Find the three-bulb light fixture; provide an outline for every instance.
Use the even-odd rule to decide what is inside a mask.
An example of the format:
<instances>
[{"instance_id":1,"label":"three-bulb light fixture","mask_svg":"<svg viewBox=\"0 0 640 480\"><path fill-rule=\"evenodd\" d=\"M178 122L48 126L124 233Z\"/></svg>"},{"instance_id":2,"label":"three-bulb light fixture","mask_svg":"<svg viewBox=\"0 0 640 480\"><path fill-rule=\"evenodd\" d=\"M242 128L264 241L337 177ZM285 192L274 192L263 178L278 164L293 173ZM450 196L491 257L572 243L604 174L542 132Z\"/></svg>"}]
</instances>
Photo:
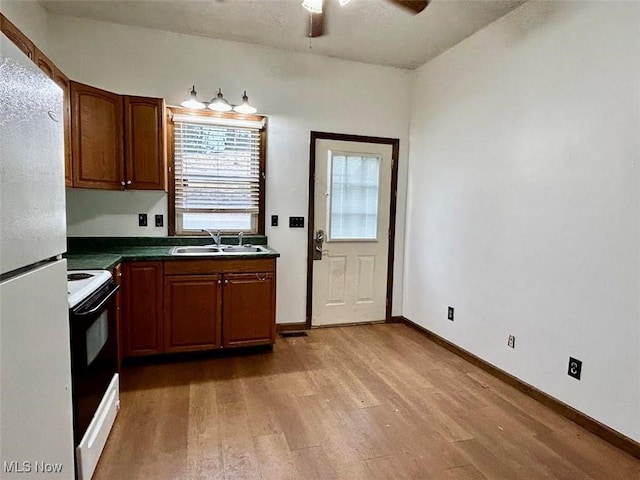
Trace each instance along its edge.
<instances>
[{"instance_id":1,"label":"three-bulb light fixture","mask_svg":"<svg viewBox=\"0 0 640 480\"><path fill-rule=\"evenodd\" d=\"M193 85L189 98L181 103L182 107L194 109L201 109L208 108L213 111L224 112L234 111L243 114L253 114L257 112L256 108L249 104L246 91L243 92L242 101L239 105L232 105L227 102L220 89L214 98L207 105L197 99L197 94Z\"/></svg>"},{"instance_id":2,"label":"three-bulb light fixture","mask_svg":"<svg viewBox=\"0 0 640 480\"><path fill-rule=\"evenodd\" d=\"M311 13L322 13L324 0L302 0L302 6L306 9ZM341 6L345 6L351 0L338 0L340 5Z\"/></svg>"}]
</instances>

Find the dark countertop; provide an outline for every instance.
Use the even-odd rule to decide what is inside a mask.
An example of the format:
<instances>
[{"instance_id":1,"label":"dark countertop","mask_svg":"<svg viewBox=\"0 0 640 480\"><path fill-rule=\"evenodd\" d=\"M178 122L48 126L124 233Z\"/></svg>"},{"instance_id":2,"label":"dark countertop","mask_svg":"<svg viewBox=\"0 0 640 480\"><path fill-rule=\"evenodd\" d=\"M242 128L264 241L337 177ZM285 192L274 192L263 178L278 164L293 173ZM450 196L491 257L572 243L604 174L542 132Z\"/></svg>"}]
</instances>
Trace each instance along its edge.
<instances>
[{"instance_id":1,"label":"dark countertop","mask_svg":"<svg viewBox=\"0 0 640 480\"><path fill-rule=\"evenodd\" d=\"M203 259L211 260L257 258L276 258L280 256L278 252L267 246L263 245L271 251L267 254L252 254L221 256L178 256L170 254L174 245L140 245L138 241L136 245L107 245L103 243L92 248L70 249L66 256L68 270L109 269L124 261L156 261L173 260L177 261ZM180 245L183 242L175 242Z\"/></svg>"}]
</instances>

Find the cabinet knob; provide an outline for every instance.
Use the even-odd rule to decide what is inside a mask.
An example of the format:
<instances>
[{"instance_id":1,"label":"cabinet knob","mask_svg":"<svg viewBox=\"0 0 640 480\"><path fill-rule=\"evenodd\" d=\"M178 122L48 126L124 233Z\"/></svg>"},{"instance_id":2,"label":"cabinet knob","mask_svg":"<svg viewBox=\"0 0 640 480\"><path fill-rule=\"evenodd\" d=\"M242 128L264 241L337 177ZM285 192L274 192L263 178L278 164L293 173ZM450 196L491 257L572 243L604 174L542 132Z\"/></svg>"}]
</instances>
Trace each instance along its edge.
<instances>
[{"instance_id":1,"label":"cabinet knob","mask_svg":"<svg viewBox=\"0 0 640 480\"><path fill-rule=\"evenodd\" d=\"M125 182L123 181L121 181L121 185L124 186L125 186Z\"/></svg>"},{"instance_id":2,"label":"cabinet knob","mask_svg":"<svg viewBox=\"0 0 640 480\"><path fill-rule=\"evenodd\" d=\"M125 183L128 185L129 185L133 182L130 180L129 180Z\"/></svg>"},{"instance_id":3,"label":"cabinet knob","mask_svg":"<svg viewBox=\"0 0 640 480\"><path fill-rule=\"evenodd\" d=\"M230 282L227 280L225 280L224 283L227 284Z\"/></svg>"},{"instance_id":4,"label":"cabinet knob","mask_svg":"<svg viewBox=\"0 0 640 480\"><path fill-rule=\"evenodd\" d=\"M221 280L218 280L217 283L219 285L222 283Z\"/></svg>"}]
</instances>

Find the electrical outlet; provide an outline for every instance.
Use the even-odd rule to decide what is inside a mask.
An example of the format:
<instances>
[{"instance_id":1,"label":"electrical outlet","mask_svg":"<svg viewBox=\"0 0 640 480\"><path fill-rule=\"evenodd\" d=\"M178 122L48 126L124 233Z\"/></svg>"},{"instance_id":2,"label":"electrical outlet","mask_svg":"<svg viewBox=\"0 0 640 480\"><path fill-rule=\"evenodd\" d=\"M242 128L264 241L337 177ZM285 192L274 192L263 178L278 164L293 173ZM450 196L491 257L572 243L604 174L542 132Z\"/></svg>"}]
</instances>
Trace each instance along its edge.
<instances>
[{"instance_id":1,"label":"electrical outlet","mask_svg":"<svg viewBox=\"0 0 640 480\"><path fill-rule=\"evenodd\" d=\"M448 309L448 320L453 321L454 321L454 307L449 306Z\"/></svg>"},{"instance_id":2,"label":"electrical outlet","mask_svg":"<svg viewBox=\"0 0 640 480\"><path fill-rule=\"evenodd\" d=\"M147 225L147 214L145 213L140 213L138 216L138 223L140 227L146 227Z\"/></svg>"},{"instance_id":3,"label":"electrical outlet","mask_svg":"<svg viewBox=\"0 0 640 480\"><path fill-rule=\"evenodd\" d=\"M156 214L155 217L155 226L158 227L163 227L163 215L161 214Z\"/></svg>"},{"instance_id":4,"label":"electrical outlet","mask_svg":"<svg viewBox=\"0 0 640 480\"><path fill-rule=\"evenodd\" d=\"M272 215L271 218L271 226L275 227L278 226L278 215Z\"/></svg>"},{"instance_id":5,"label":"electrical outlet","mask_svg":"<svg viewBox=\"0 0 640 480\"><path fill-rule=\"evenodd\" d=\"M289 217L289 227L292 228L304 228L304 217Z\"/></svg>"},{"instance_id":6,"label":"electrical outlet","mask_svg":"<svg viewBox=\"0 0 640 480\"><path fill-rule=\"evenodd\" d=\"M572 357L569 358L568 375L570 376L577 379L579 381L581 377L582 361L579 360Z\"/></svg>"},{"instance_id":7,"label":"electrical outlet","mask_svg":"<svg viewBox=\"0 0 640 480\"><path fill-rule=\"evenodd\" d=\"M508 340L508 346L512 348L515 348L515 336L511 335L509 335Z\"/></svg>"}]
</instances>

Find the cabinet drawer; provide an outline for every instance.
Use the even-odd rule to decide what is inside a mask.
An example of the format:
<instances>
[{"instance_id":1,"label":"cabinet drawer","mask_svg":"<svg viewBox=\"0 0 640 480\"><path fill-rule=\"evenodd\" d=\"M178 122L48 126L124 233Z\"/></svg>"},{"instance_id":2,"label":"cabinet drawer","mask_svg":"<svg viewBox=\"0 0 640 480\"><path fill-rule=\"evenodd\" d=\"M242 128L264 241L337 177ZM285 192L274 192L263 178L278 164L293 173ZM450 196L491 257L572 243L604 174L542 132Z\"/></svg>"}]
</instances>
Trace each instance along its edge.
<instances>
[{"instance_id":1,"label":"cabinet drawer","mask_svg":"<svg viewBox=\"0 0 640 480\"><path fill-rule=\"evenodd\" d=\"M270 272L275 272L275 258L268 258L266 259L236 259L214 260L188 260L184 261L178 260L164 262L164 269L165 275L209 274L233 272L235 273Z\"/></svg>"}]
</instances>

